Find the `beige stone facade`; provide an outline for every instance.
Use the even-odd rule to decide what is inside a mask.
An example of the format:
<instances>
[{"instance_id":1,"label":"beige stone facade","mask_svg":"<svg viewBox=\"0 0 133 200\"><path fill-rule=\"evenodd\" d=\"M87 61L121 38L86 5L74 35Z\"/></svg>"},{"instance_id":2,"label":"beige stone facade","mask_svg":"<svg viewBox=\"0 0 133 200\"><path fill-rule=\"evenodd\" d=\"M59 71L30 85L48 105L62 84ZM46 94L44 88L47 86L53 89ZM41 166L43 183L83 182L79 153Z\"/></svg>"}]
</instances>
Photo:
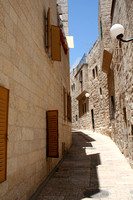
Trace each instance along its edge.
<instances>
[{"instance_id":1,"label":"beige stone facade","mask_svg":"<svg viewBox=\"0 0 133 200\"><path fill-rule=\"evenodd\" d=\"M103 1L105 0L99 0L99 18L98 22L99 28L99 38L96 42L91 50L87 55L86 64L79 70L78 65L71 73L71 88L73 84L75 84L75 88L79 88L80 82L76 80L76 72L81 70L86 71L87 79L84 74L83 79L87 84L84 89L84 93L75 91L71 89L73 110L72 109L73 117L73 128L81 128L92 129L92 114L94 117L94 130L102 133L107 134L114 140L120 149L123 154L128 158L131 165L133 165L133 55L132 53L133 49L132 42L126 43L120 42L116 39L115 41L111 40L110 33L110 29L113 24L119 23L124 26L125 30L124 38L128 39L133 37L133 7L132 0L125 1L123 0ZM85 99L85 93L89 93L88 104L89 105L88 109L84 115L79 118L78 100L77 98L84 96Z\"/></svg>"},{"instance_id":2,"label":"beige stone facade","mask_svg":"<svg viewBox=\"0 0 133 200\"><path fill-rule=\"evenodd\" d=\"M125 156L128 157L131 164L133 167L133 53L132 55L133 49L133 42L124 43L122 42L114 41L114 44L112 41L112 46L111 50L113 55L111 66L114 72L114 78L115 100L115 126L113 126L112 133L114 140L118 145L120 149ZM114 10L112 13L112 25L118 23L123 25L125 30L124 37L125 39L132 38L133 38L133 5L132 0L127 1L122 0L120 1L113 2L114 6Z\"/></svg>"},{"instance_id":3,"label":"beige stone facade","mask_svg":"<svg viewBox=\"0 0 133 200\"><path fill-rule=\"evenodd\" d=\"M85 62L81 65L79 64L71 73L71 87L72 105L73 127L74 128L96 130L94 131L104 133L106 134L109 130L109 109L108 94L107 75L101 70L100 63L100 46L99 39L98 39L91 50L90 51L86 56L86 58ZM82 84L80 81L80 75L82 72ZM86 108L84 112L84 108L83 104L86 104ZM87 93L89 93L89 97L84 96ZM74 84L75 88L74 90L73 86ZM80 102L82 101L83 103Z\"/></svg>"},{"instance_id":4,"label":"beige stone facade","mask_svg":"<svg viewBox=\"0 0 133 200\"><path fill-rule=\"evenodd\" d=\"M62 44L61 47L61 60L60 62L52 60L45 48L45 35L46 27L44 26L48 9L50 7L50 24L53 25L58 26L58 20L57 9L55 0L39 0L20 1L16 0L0 0L0 86L9 89L9 103L8 126L7 155L7 165L6 180L0 184L0 200L13 200L17 199L22 200L28 200L42 182L56 165L62 157L62 143L65 143L65 151L67 151L71 144L71 122L64 118L63 86L68 94L70 90L69 76L69 54L65 54ZM50 158L46 156L46 110L58 110L58 138L59 158Z\"/></svg>"}]
</instances>

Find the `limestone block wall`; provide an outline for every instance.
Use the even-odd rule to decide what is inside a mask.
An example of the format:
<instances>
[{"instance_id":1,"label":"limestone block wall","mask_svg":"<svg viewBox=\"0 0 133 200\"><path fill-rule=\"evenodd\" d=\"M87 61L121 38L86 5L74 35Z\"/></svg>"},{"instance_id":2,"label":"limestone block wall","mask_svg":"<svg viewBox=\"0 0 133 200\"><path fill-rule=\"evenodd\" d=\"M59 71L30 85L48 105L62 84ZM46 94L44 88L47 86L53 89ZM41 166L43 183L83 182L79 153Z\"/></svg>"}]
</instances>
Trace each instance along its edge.
<instances>
[{"instance_id":1,"label":"limestone block wall","mask_svg":"<svg viewBox=\"0 0 133 200\"><path fill-rule=\"evenodd\" d=\"M70 74L70 89L71 93L72 109L72 118L73 128L78 128L79 111L78 108L78 100L76 98L76 91L78 90L78 86L80 85L76 84L76 81L75 76L77 72L76 68L74 68L72 72Z\"/></svg>"},{"instance_id":2,"label":"limestone block wall","mask_svg":"<svg viewBox=\"0 0 133 200\"><path fill-rule=\"evenodd\" d=\"M110 14L111 16L111 10L112 0L99 0L99 6L98 21L99 33L100 49L101 49L100 54L100 64L102 67L103 51L101 50L105 49L109 51L110 51L111 44L109 30L110 32L111 23L111 19Z\"/></svg>"},{"instance_id":3,"label":"limestone block wall","mask_svg":"<svg viewBox=\"0 0 133 200\"><path fill-rule=\"evenodd\" d=\"M133 101L132 95L133 91L132 89L133 83L133 55L132 53L133 49L132 42L119 44L118 40L113 42L112 45L113 56L112 63L112 67L114 71L115 93L115 102L116 106L115 121L115 127L113 130L115 140L121 150L124 154L126 156L129 158L131 165L133 165L133 131L133 105L132 107ZM125 30L124 37L125 38L129 38L133 37L133 14L132 16L133 10L133 5L131 0L126 1L122 0L118 1L116 1L113 18L112 24L119 23L123 25Z\"/></svg>"},{"instance_id":4,"label":"limestone block wall","mask_svg":"<svg viewBox=\"0 0 133 200\"><path fill-rule=\"evenodd\" d=\"M103 72L102 72L100 64L100 44L98 39L89 53L88 52L87 59L88 67L89 73L88 71L89 89L89 95L90 93L89 102L89 114L90 122L92 125L92 120L91 111L93 108L94 116L94 130L103 134L110 134L109 125L110 118L109 113L109 101L108 94L107 75ZM94 79L93 70L95 71L95 77ZM97 73L96 70L96 66L97 68Z\"/></svg>"},{"instance_id":5,"label":"limestone block wall","mask_svg":"<svg viewBox=\"0 0 133 200\"><path fill-rule=\"evenodd\" d=\"M69 56L64 53L63 47L61 47L61 62L52 61L46 53L44 43L45 39L44 28L44 15L47 11L49 6L51 9L51 24L57 25L57 10L55 0L39 0L20 1L16 0L1 0L0 3L0 85L9 89L9 106L8 129L7 156L7 180L0 184L0 200L12 200L16 199L23 200L28 200L42 182L56 165L62 157L62 142L65 142L66 150L71 146L71 123L63 120L64 115L63 114L64 107L63 102L63 88L64 86L69 93L70 89L69 60ZM46 110L58 110L59 116L58 122L59 128L59 158L46 158Z\"/></svg>"},{"instance_id":6,"label":"limestone block wall","mask_svg":"<svg viewBox=\"0 0 133 200\"><path fill-rule=\"evenodd\" d=\"M71 73L71 77L70 80L71 86L74 84L75 84L75 89L72 89L72 87L71 88L72 104L72 121L73 125L72 127L76 129L76 128L81 129L86 129L90 127L89 123L87 123L88 119L88 110L83 116L79 117L79 103L77 99L76 99L83 91L87 91L89 90L88 79L88 64L86 63L84 63L81 67L79 71L78 71L76 67ZM80 73L82 71L82 83L81 85L80 78ZM85 96L84 93L83 96Z\"/></svg>"},{"instance_id":7,"label":"limestone block wall","mask_svg":"<svg viewBox=\"0 0 133 200\"><path fill-rule=\"evenodd\" d=\"M132 42L126 43L119 43L118 40L112 41L110 37L110 33L109 32L112 25L118 23L123 25L125 29L124 38L132 38L133 36L133 5L131 0L123 1L125 0L108 1L100 0L99 3L99 37L101 33L100 20L102 23L102 38L100 37L101 42L100 43L101 48L103 53L104 48L112 53L112 61L108 75L108 79L109 99L111 95L114 97L115 115L114 119L110 120L110 127L112 131L111 134L112 139L114 140L124 155L129 158L131 165L133 165L133 147L132 149L133 143L133 124L132 120L133 112L132 102L133 104L132 96L133 72L132 68L133 68ZM111 14L112 6L114 4L114 9ZM102 63L102 52L100 58Z\"/></svg>"},{"instance_id":8,"label":"limestone block wall","mask_svg":"<svg viewBox=\"0 0 133 200\"><path fill-rule=\"evenodd\" d=\"M78 75L75 77L76 72L77 74L76 67L71 74L71 86L73 82L74 83L75 83L76 90L71 90L72 98L72 105L73 121L73 125L72 123L73 128L95 130L97 132L99 132L110 135L110 126L109 121L110 123L109 107L109 103L107 75L103 72L102 72L100 64L100 45L99 40L97 40L93 47L87 55L87 65L84 65L82 69L83 73L83 90L87 91L90 95L88 99L89 104L89 108L87 112L82 116L79 118L78 112L79 112L78 100L76 100L76 97L82 93L81 88L80 90L81 85L78 79ZM93 129L92 122L92 108L94 112L94 129ZM78 115L78 118L76 122L76 119L76 115ZM95 78L94 79L93 69L95 74Z\"/></svg>"}]
</instances>

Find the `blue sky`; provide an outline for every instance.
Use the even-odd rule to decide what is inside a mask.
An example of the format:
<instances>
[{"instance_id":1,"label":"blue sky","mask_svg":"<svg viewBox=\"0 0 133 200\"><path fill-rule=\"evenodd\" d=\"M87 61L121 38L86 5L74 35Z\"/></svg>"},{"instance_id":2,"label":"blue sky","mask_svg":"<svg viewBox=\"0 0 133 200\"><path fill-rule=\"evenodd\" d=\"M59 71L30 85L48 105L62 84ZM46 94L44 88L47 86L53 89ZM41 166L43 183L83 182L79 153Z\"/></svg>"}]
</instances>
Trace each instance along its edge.
<instances>
[{"instance_id":1,"label":"blue sky","mask_svg":"<svg viewBox=\"0 0 133 200\"><path fill-rule=\"evenodd\" d=\"M69 35L70 35L74 36L74 49L70 49L70 66L72 66L75 61L79 58L82 58L83 54L89 52L89 51L97 39L98 37L98 0L68 0L68 4L69 24Z\"/></svg>"}]
</instances>

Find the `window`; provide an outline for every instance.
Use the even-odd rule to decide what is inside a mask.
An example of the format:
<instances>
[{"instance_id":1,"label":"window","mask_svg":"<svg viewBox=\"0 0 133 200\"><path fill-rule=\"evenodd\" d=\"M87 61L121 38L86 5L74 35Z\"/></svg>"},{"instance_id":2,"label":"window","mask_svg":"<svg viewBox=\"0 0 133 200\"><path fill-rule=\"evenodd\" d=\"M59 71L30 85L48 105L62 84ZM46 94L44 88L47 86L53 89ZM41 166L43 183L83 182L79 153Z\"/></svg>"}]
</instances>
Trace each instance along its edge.
<instances>
[{"instance_id":1,"label":"window","mask_svg":"<svg viewBox=\"0 0 133 200\"><path fill-rule=\"evenodd\" d=\"M102 95L102 89L100 87L100 95Z\"/></svg>"},{"instance_id":2,"label":"window","mask_svg":"<svg viewBox=\"0 0 133 200\"><path fill-rule=\"evenodd\" d=\"M67 94L67 117L68 121L72 122L71 121L71 98L70 94Z\"/></svg>"},{"instance_id":3,"label":"window","mask_svg":"<svg viewBox=\"0 0 133 200\"><path fill-rule=\"evenodd\" d=\"M100 29L101 37L101 41L103 38L102 27L102 23L100 19Z\"/></svg>"},{"instance_id":4,"label":"window","mask_svg":"<svg viewBox=\"0 0 133 200\"><path fill-rule=\"evenodd\" d=\"M84 103L83 106L83 114L86 113L86 103Z\"/></svg>"},{"instance_id":5,"label":"window","mask_svg":"<svg viewBox=\"0 0 133 200\"><path fill-rule=\"evenodd\" d=\"M78 121L78 116L76 115L75 119L76 117L76 121Z\"/></svg>"},{"instance_id":6,"label":"window","mask_svg":"<svg viewBox=\"0 0 133 200\"><path fill-rule=\"evenodd\" d=\"M58 111L56 110L50 110L52 111L47 111L46 113L47 129L47 152L46 150L47 154L47 157L57 157L55 158L59 157L58 150Z\"/></svg>"},{"instance_id":7,"label":"window","mask_svg":"<svg viewBox=\"0 0 133 200\"><path fill-rule=\"evenodd\" d=\"M95 69L92 70L93 77L95 80Z\"/></svg>"},{"instance_id":8,"label":"window","mask_svg":"<svg viewBox=\"0 0 133 200\"><path fill-rule=\"evenodd\" d=\"M98 67L96 65L95 69L96 73L96 76L98 76Z\"/></svg>"},{"instance_id":9,"label":"window","mask_svg":"<svg viewBox=\"0 0 133 200\"><path fill-rule=\"evenodd\" d=\"M0 86L0 126L1 124L0 131L0 183L6 180L6 176L7 160L7 129L8 123L7 125L8 121L8 110L9 94L9 90Z\"/></svg>"},{"instance_id":10,"label":"window","mask_svg":"<svg viewBox=\"0 0 133 200\"><path fill-rule=\"evenodd\" d=\"M75 89L75 84L74 82L71 86L71 90L74 91Z\"/></svg>"},{"instance_id":11,"label":"window","mask_svg":"<svg viewBox=\"0 0 133 200\"><path fill-rule=\"evenodd\" d=\"M66 91L64 87L63 88L63 98L64 110L64 120L66 120Z\"/></svg>"},{"instance_id":12,"label":"window","mask_svg":"<svg viewBox=\"0 0 133 200\"><path fill-rule=\"evenodd\" d=\"M126 112L126 108L124 106L123 111L123 116L126 127L127 125L127 117Z\"/></svg>"},{"instance_id":13,"label":"window","mask_svg":"<svg viewBox=\"0 0 133 200\"><path fill-rule=\"evenodd\" d=\"M75 90L75 83L73 83L73 90Z\"/></svg>"},{"instance_id":14,"label":"window","mask_svg":"<svg viewBox=\"0 0 133 200\"><path fill-rule=\"evenodd\" d=\"M112 0L112 4L111 13L111 22L112 24L114 12L116 1L117 0Z\"/></svg>"},{"instance_id":15,"label":"window","mask_svg":"<svg viewBox=\"0 0 133 200\"><path fill-rule=\"evenodd\" d=\"M115 111L114 102L114 97L112 95L110 98L110 115L111 119L114 119L115 115Z\"/></svg>"},{"instance_id":16,"label":"window","mask_svg":"<svg viewBox=\"0 0 133 200\"><path fill-rule=\"evenodd\" d=\"M83 77L82 70L81 70L79 76L79 80L81 84L83 81Z\"/></svg>"},{"instance_id":17,"label":"window","mask_svg":"<svg viewBox=\"0 0 133 200\"><path fill-rule=\"evenodd\" d=\"M52 53L48 51L50 51L50 41L51 43L50 38L50 8L48 8L47 17L47 48L48 54L50 54Z\"/></svg>"},{"instance_id":18,"label":"window","mask_svg":"<svg viewBox=\"0 0 133 200\"><path fill-rule=\"evenodd\" d=\"M89 106L89 102L88 98L83 97L83 98L79 100L79 118L83 116L87 111L88 113L89 108L88 110Z\"/></svg>"},{"instance_id":19,"label":"window","mask_svg":"<svg viewBox=\"0 0 133 200\"><path fill-rule=\"evenodd\" d=\"M48 8L47 15L47 30L45 32L45 43L47 52L50 58L51 56L52 58L52 60L57 61L61 61L61 49L60 34L60 28L61 27L57 26L52 25L51 27L50 20L50 8Z\"/></svg>"}]
</instances>

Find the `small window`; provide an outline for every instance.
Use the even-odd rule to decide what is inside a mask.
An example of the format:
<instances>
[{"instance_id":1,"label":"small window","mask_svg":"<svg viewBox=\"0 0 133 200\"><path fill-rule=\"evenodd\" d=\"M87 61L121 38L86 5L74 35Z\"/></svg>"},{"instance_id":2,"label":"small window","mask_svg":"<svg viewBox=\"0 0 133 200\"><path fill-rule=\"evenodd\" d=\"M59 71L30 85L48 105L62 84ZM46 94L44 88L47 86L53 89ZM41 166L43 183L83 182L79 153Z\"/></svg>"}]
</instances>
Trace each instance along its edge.
<instances>
[{"instance_id":1,"label":"small window","mask_svg":"<svg viewBox=\"0 0 133 200\"><path fill-rule=\"evenodd\" d=\"M95 69L92 70L93 77L95 80Z\"/></svg>"},{"instance_id":2,"label":"small window","mask_svg":"<svg viewBox=\"0 0 133 200\"><path fill-rule=\"evenodd\" d=\"M100 88L100 95L102 95L102 88Z\"/></svg>"},{"instance_id":3,"label":"small window","mask_svg":"<svg viewBox=\"0 0 133 200\"><path fill-rule=\"evenodd\" d=\"M95 69L96 73L96 76L98 76L98 67L96 65Z\"/></svg>"},{"instance_id":4,"label":"small window","mask_svg":"<svg viewBox=\"0 0 133 200\"><path fill-rule=\"evenodd\" d=\"M116 1L117 0L112 0L112 4L111 13L111 22L112 24L114 12Z\"/></svg>"},{"instance_id":5,"label":"small window","mask_svg":"<svg viewBox=\"0 0 133 200\"><path fill-rule=\"evenodd\" d=\"M111 119L114 119L115 115L115 111L114 102L114 97L112 95L110 98L110 115Z\"/></svg>"},{"instance_id":6,"label":"small window","mask_svg":"<svg viewBox=\"0 0 133 200\"><path fill-rule=\"evenodd\" d=\"M78 121L78 116L76 114L76 121Z\"/></svg>"},{"instance_id":7,"label":"small window","mask_svg":"<svg viewBox=\"0 0 133 200\"><path fill-rule=\"evenodd\" d=\"M68 121L72 122L71 121L71 118L72 120L71 115L71 98L70 94L71 93L67 94L67 117Z\"/></svg>"},{"instance_id":8,"label":"small window","mask_svg":"<svg viewBox=\"0 0 133 200\"><path fill-rule=\"evenodd\" d=\"M101 37L101 41L103 38L102 27L102 23L100 19L100 29Z\"/></svg>"},{"instance_id":9,"label":"small window","mask_svg":"<svg viewBox=\"0 0 133 200\"><path fill-rule=\"evenodd\" d=\"M83 113L86 113L86 103L84 103L83 106Z\"/></svg>"},{"instance_id":10,"label":"small window","mask_svg":"<svg viewBox=\"0 0 133 200\"><path fill-rule=\"evenodd\" d=\"M79 76L79 80L81 84L83 82L83 78L82 71L81 69Z\"/></svg>"},{"instance_id":11,"label":"small window","mask_svg":"<svg viewBox=\"0 0 133 200\"><path fill-rule=\"evenodd\" d=\"M131 125L131 134L133 137L133 125Z\"/></svg>"},{"instance_id":12,"label":"small window","mask_svg":"<svg viewBox=\"0 0 133 200\"><path fill-rule=\"evenodd\" d=\"M124 106L123 111L123 116L126 127L127 125L127 117L126 112L126 108Z\"/></svg>"},{"instance_id":13,"label":"small window","mask_svg":"<svg viewBox=\"0 0 133 200\"><path fill-rule=\"evenodd\" d=\"M64 111L64 120L66 120L66 90L64 86L63 89L63 99Z\"/></svg>"},{"instance_id":14,"label":"small window","mask_svg":"<svg viewBox=\"0 0 133 200\"><path fill-rule=\"evenodd\" d=\"M75 84L74 82L71 86L71 90L74 91L75 89Z\"/></svg>"}]
</instances>

